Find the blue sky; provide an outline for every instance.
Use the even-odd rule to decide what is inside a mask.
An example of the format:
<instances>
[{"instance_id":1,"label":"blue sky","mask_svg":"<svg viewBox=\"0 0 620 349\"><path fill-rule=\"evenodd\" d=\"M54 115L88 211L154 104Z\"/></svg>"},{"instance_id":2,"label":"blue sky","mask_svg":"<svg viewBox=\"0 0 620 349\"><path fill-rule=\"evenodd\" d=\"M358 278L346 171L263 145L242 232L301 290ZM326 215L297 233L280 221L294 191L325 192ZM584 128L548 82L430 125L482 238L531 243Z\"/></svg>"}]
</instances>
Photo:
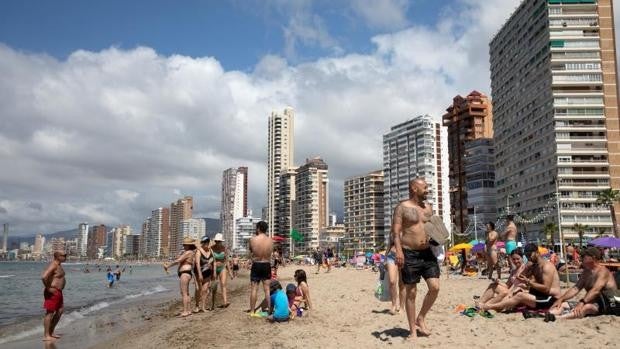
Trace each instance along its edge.
<instances>
[{"instance_id":1,"label":"blue sky","mask_svg":"<svg viewBox=\"0 0 620 349\"><path fill-rule=\"evenodd\" d=\"M348 53L366 53L373 49L370 38L377 34L387 32L392 28L369 24L352 9L349 1L200 1L168 1L158 0L118 1L77 1L73 0L43 1L0 1L0 41L13 48L29 52L46 53L62 60L75 50L99 51L113 46L128 50L137 46L148 46L165 55L179 54L193 57L212 56L219 60L226 70L249 70L266 54L282 55L294 62L309 61L320 57ZM301 11L311 13L307 16L318 18L342 51L334 52L331 48L312 42L298 44L294 55L287 55L285 31L293 16ZM419 0L402 3L403 16L408 23L432 26L440 16L440 8L451 6L450 1Z\"/></svg>"}]
</instances>

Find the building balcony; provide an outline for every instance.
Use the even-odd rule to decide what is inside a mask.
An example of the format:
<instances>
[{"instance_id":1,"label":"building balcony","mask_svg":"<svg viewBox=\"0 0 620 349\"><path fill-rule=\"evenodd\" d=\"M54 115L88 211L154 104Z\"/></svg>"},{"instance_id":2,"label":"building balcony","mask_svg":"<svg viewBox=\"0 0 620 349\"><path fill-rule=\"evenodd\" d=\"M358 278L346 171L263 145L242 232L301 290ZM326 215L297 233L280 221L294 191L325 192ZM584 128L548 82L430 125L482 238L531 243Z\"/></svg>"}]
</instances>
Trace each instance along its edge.
<instances>
[{"instance_id":1,"label":"building balcony","mask_svg":"<svg viewBox=\"0 0 620 349\"><path fill-rule=\"evenodd\" d=\"M560 136L556 135L556 141L559 142L569 142L573 141L592 142L606 142L607 140L605 136Z\"/></svg>"},{"instance_id":2,"label":"building balcony","mask_svg":"<svg viewBox=\"0 0 620 349\"><path fill-rule=\"evenodd\" d=\"M581 155L585 154L592 155L607 155L607 147L571 147L557 147L557 154L564 155Z\"/></svg>"},{"instance_id":3,"label":"building balcony","mask_svg":"<svg viewBox=\"0 0 620 349\"><path fill-rule=\"evenodd\" d=\"M609 172L607 171L572 171L572 173L558 173L558 177L565 178L610 178Z\"/></svg>"}]
</instances>

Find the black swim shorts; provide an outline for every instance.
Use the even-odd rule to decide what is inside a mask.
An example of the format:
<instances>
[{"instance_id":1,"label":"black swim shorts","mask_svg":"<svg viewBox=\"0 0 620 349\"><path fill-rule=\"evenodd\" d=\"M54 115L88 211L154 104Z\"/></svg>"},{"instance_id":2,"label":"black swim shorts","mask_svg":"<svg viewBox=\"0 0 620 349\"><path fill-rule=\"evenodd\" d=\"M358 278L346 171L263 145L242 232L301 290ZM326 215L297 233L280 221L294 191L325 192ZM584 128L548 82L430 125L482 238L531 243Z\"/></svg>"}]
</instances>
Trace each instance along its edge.
<instances>
[{"instance_id":1,"label":"black swim shorts","mask_svg":"<svg viewBox=\"0 0 620 349\"><path fill-rule=\"evenodd\" d=\"M425 279L434 278L439 278L440 274L440 269L436 257L432 252L430 248L423 250L417 250L403 249L404 257L404 264L401 270L401 276L404 284L416 284L420 282L421 276Z\"/></svg>"},{"instance_id":2,"label":"black swim shorts","mask_svg":"<svg viewBox=\"0 0 620 349\"><path fill-rule=\"evenodd\" d=\"M550 296L545 295L535 294L536 299L535 303L536 303L535 309L549 309L557 300L557 298Z\"/></svg>"},{"instance_id":3,"label":"black swim shorts","mask_svg":"<svg viewBox=\"0 0 620 349\"><path fill-rule=\"evenodd\" d=\"M611 315L620 316L620 291L616 290L614 291L601 293L596 300L596 304L598 308L598 315Z\"/></svg>"},{"instance_id":4,"label":"black swim shorts","mask_svg":"<svg viewBox=\"0 0 620 349\"><path fill-rule=\"evenodd\" d=\"M269 280L271 277L271 266L270 262L253 262L251 267L250 280L252 282L259 282L263 280Z\"/></svg>"}]
</instances>

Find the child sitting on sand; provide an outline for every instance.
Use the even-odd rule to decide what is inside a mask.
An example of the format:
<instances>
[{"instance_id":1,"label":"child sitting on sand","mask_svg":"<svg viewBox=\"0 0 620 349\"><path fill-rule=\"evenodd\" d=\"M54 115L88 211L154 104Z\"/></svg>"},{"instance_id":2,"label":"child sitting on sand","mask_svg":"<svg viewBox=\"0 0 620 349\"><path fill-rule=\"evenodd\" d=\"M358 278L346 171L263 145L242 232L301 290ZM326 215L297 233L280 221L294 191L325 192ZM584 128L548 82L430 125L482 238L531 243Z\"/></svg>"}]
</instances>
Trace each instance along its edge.
<instances>
[{"instance_id":1,"label":"child sitting on sand","mask_svg":"<svg viewBox=\"0 0 620 349\"><path fill-rule=\"evenodd\" d=\"M305 271L301 269L299 269L294 272L294 277L298 284L296 290L296 299L297 303L300 307L302 306L308 309L312 309L312 303L310 297L309 287L307 283L307 279Z\"/></svg>"},{"instance_id":2,"label":"child sitting on sand","mask_svg":"<svg viewBox=\"0 0 620 349\"><path fill-rule=\"evenodd\" d=\"M282 288L281 284L276 280L271 280L270 287L270 291L271 305L270 314L267 318L268 321L275 322L285 322L289 320L290 314L288 299Z\"/></svg>"},{"instance_id":3,"label":"child sitting on sand","mask_svg":"<svg viewBox=\"0 0 620 349\"><path fill-rule=\"evenodd\" d=\"M289 308L291 312L291 317L300 316L301 316L302 310L299 306L299 301L296 300L297 289L295 285L291 283L289 283L286 287L286 293L288 300Z\"/></svg>"}]
</instances>

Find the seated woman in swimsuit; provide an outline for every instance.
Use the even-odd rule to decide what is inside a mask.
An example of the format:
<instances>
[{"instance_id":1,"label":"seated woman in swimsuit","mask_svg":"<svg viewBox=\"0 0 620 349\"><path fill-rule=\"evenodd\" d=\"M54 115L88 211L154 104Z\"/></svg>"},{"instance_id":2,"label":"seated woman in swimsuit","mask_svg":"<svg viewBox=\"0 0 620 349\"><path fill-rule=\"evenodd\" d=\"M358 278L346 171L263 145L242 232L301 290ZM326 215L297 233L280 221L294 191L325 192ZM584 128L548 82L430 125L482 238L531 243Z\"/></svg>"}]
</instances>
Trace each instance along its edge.
<instances>
[{"instance_id":1,"label":"seated woman in swimsuit","mask_svg":"<svg viewBox=\"0 0 620 349\"><path fill-rule=\"evenodd\" d=\"M215 244L212 248L212 251L215 263L215 270L216 280L218 280L221 286L223 299L224 304L219 307L224 308L229 306L227 291L227 276L231 273L229 268L228 257L228 252L224 244L223 235L219 232L214 238ZM214 300L216 292L211 293Z\"/></svg>"},{"instance_id":2,"label":"seated woman in swimsuit","mask_svg":"<svg viewBox=\"0 0 620 349\"><path fill-rule=\"evenodd\" d=\"M210 237L204 236L201 240L201 245L198 249L195 259L196 267L196 272L199 288L199 297L195 297L199 303L199 308L204 312L208 311L205 307L209 294L212 280L215 280L215 270L213 253L210 247ZM213 310L214 304L212 303L208 310Z\"/></svg>"},{"instance_id":3,"label":"seated woman in swimsuit","mask_svg":"<svg viewBox=\"0 0 620 349\"><path fill-rule=\"evenodd\" d=\"M305 271L301 269L297 269L294 274L294 277L297 283L298 283L296 291L296 296L295 300L297 305L301 306L302 302L304 307L310 310L312 309L312 303L310 297L309 287L307 283L307 279Z\"/></svg>"},{"instance_id":4,"label":"seated woman in swimsuit","mask_svg":"<svg viewBox=\"0 0 620 349\"><path fill-rule=\"evenodd\" d=\"M168 272L168 268L178 264L179 265L178 274L180 281L180 287L183 303L183 311L179 316L183 318L192 314L190 307L191 299L189 293L189 284L192 278L192 270L194 265L195 255L194 256L196 247L194 239L186 238L183 241L183 245L184 251L181 256L171 263L166 262L163 266L166 272Z\"/></svg>"},{"instance_id":5,"label":"seated woman in swimsuit","mask_svg":"<svg viewBox=\"0 0 620 349\"><path fill-rule=\"evenodd\" d=\"M510 275L506 283L501 282L499 279L492 279L492 281L479 300L480 304L493 304L501 301L506 297L510 297L519 292L524 290L525 284L517 278L526 268L526 266L523 262L523 254L522 249L518 248L512 251L510 257L515 268Z\"/></svg>"}]
</instances>

